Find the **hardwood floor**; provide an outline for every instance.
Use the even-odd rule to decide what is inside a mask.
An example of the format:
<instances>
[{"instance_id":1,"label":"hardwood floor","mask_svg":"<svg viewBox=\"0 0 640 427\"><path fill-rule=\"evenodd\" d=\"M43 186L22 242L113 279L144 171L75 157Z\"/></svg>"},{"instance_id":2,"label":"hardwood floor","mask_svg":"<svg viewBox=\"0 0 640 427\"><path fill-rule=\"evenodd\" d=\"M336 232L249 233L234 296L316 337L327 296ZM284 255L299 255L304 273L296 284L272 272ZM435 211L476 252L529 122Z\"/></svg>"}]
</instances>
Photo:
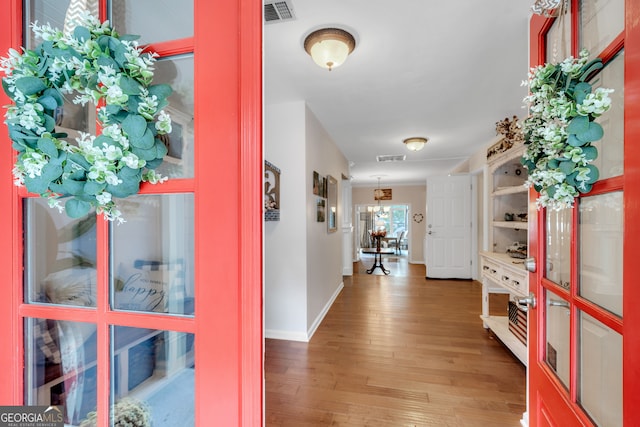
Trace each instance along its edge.
<instances>
[{"instance_id":1,"label":"hardwood floor","mask_svg":"<svg viewBox=\"0 0 640 427\"><path fill-rule=\"evenodd\" d=\"M345 278L345 287L309 343L266 339L266 426L466 426L517 427L525 408L525 368L499 341L483 328L479 316L481 309L481 286L479 282L424 279L424 265L409 265L404 257L383 257L384 266L392 271L389 276L363 273L374 260L369 257L354 265L354 276ZM504 295L492 295L492 307L496 307ZM506 309L506 298L502 305Z\"/></svg>"}]
</instances>

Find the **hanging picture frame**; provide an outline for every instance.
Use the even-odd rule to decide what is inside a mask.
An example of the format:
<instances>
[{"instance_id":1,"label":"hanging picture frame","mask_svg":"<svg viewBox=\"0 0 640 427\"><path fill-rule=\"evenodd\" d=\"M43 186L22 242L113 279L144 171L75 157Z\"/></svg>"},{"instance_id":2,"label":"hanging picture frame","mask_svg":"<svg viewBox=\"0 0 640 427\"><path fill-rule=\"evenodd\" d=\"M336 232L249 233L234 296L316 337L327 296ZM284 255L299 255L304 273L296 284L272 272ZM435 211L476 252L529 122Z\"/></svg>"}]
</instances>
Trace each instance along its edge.
<instances>
[{"instance_id":1,"label":"hanging picture frame","mask_svg":"<svg viewBox=\"0 0 640 427\"><path fill-rule=\"evenodd\" d=\"M327 177L322 177L321 193L320 196L326 199L327 197Z\"/></svg>"},{"instance_id":2,"label":"hanging picture frame","mask_svg":"<svg viewBox=\"0 0 640 427\"><path fill-rule=\"evenodd\" d=\"M313 175L313 194L319 196L321 195L321 180L318 172L314 170Z\"/></svg>"},{"instance_id":3,"label":"hanging picture frame","mask_svg":"<svg viewBox=\"0 0 640 427\"><path fill-rule=\"evenodd\" d=\"M379 200L392 200L392 189L381 189L377 188L379 189L374 189L374 200L378 201Z\"/></svg>"},{"instance_id":4,"label":"hanging picture frame","mask_svg":"<svg viewBox=\"0 0 640 427\"><path fill-rule=\"evenodd\" d=\"M280 221L280 169L271 163L265 160L264 173L264 217L265 221Z\"/></svg>"},{"instance_id":5,"label":"hanging picture frame","mask_svg":"<svg viewBox=\"0 0 640 427\"><path fill-rule=\"evenodd\" d=\"M317 198L316 207L317 205L316 214L316 218L317 222L325 222L326 212L326 202L324 198Z\"/></svg>"},{"instance_id":6,"label":"hanging picture frame","mask_svg":"<svg viewBox=\"0 0 640 427\"><path fill-rule=\"evenodd\" d=\"M337 205L338 193L337 180L329 174L327 177L327 212L326 210L327 218L327 229L328 233L332 233L337 231Z\"/></svg>"}]
</instances>

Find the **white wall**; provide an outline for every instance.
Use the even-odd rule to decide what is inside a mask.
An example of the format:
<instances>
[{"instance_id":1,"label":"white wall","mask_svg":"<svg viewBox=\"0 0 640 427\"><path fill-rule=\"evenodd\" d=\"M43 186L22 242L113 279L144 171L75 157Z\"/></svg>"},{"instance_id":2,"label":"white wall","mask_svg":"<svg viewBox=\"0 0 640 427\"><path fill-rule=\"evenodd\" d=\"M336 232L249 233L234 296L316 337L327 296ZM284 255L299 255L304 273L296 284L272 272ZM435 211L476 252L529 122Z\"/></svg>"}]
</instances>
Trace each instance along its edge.
<instances>
[{"instance_id":1,"label":"white wall","mask_svg":"<svg viewBox=\"0 0 640 427\"><path fill-rule=\"evenodd\" d=\"M426 231L426 185L413 185L401 186L383 185L383 188L392 188L392 200L384 202L387 204L410 204L409 216L410 228L409 242L410 250L410 257L409 262L420 264L424 263L424 256L423 241ZM375 204L378 202L374 200L374 189L377 187L352 187L352 200L353 206L367 204ZM423 221L419 223L413 220L413 215L417 213L423 214ZM352 223L357 224L355 217ZM355 213L355 207L353 211Z\"/></svg>"},{"instance_id":2,"label":"white wall","mask_svg":"<svg viewBox=\"0 0 640 427\"><path fill-rule=\"evenodd\" d=\"M265 282L264 289L265 335L269 337L298 340L306 339L307 296L306 277L307 262L306 245L307 198L306 165L304 160L306 153L305 142L305 102L291 103L267 106L265 110L265 137L264 158L281 170L280 183L280 221L264 221L264 266Z\"/></svg>"},{"instance_id":3,"label":"white wall","mask_svg":"<svg viewBox=\"0 0 640 427\"><path fill-rule=\"evenodd\" d=\"M339 226L342 222L342 198L338 196L338 217L336 222L339 231L327 233L327 222L316 222L316 204L317 196L312 193L313 171L317 171L322 176L332 175L338 182L338 195L342 194L342 175L348 175L348 162L313 113L307 107L306 112L306 159L307 169L306 176L308 214L307 215L307 311L307 319L310 336L313 333L343 285L342 278L342 234Z\"/></svg>"},{"instance_id":4,"label":"white wall","mask_svg":"<svg viewBox=\"0 0 640 427\"><path fill-rule=\"evenodd\" d=\"M340 230L333 233L327 233L327 222L316 222L316 196L312 192L313 172L317 171L322 176L332 175L338 182L338 215L337 224L341 224L341 175L348 175L348 163L317 119L303 101L265 106L265 137L264 158L281 170L280 189L280 221L267 221L264 228L265 314L265 337L273 338L308 341L342 288L342 242Z\"/></svg>"}]
</instances>

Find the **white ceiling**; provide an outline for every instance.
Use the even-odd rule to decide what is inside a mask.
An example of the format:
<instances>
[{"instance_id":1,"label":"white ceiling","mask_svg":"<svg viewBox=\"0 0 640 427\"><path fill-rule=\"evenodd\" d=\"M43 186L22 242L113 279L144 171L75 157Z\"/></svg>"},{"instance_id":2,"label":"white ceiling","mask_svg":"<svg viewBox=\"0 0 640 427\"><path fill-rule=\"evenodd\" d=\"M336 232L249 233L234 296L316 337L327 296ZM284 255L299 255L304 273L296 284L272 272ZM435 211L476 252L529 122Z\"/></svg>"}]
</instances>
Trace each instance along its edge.
<instances>
[{"instance_id":1,"label":"white ceiling","mask_svg":"<svg viewBox=\"0 0 640 427\"><path fill-rule=\"evenodd\" d=\"M264 25L265 104L274 104L304 100L352 164L351 172L353 186L374 185L380 175L383 184L423 184L428 176L445 174L490 142L495 136L495 122L514 115L525 116L522 101L527 89L521 85L528 72L528 25L532 0L394 0L289 0L296 19ZM356 37L356 48L344 64L330 72L315 65L302 46L307 33L322 27L339 27L350 31ZM401 141L410 136L425 136L431 139L421 152L409 152ZM406 155L406 162L376 163L376 155Z\"/></svg>"}]
</instances>

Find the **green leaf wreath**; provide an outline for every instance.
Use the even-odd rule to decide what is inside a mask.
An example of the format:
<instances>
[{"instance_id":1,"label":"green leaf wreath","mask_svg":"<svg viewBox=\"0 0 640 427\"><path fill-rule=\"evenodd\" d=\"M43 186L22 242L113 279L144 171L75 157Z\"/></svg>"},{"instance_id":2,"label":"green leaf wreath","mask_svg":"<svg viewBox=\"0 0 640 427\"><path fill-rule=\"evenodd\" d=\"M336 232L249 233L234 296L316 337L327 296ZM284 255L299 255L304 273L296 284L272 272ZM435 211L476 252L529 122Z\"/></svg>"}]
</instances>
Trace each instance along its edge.
<instances>
[{"instance_id":1,"label":"green leaf wreath","mask_svg":"<svg viewBox=\"0 0 640 427\"><path fill-rule=\"evenodd\" d=\"M167 153L167 148L157 136L171 132L171 118L162 109L168 105L167 97L173 92L169 84L152 85L155 54L142 52L136 41L137 36L120 36L105 22L85 12L70 35L48 25L31 24L34 34L44 41L34 50L17 51L10 48L8 57L0 59L0 66L6 77L2 79L3 88L14 104L7 107L5 120L13 146L18 153L13 173L16 185L25 185L28 191L49 199L49 205L67 213L71 217L82 217L93 208L107 220L124 222L114 200L138 193L141 182L159 183L167 179L154 172ZM96 136L81 132L75 143L65 140L69 135L55 132L56 110L63 106L64 96L72 93L74 103L84 105L89 101L99 106L98 117L101 134ZM68 198L63 207L59 198Z\"/></svg>"},{"instance_id":2,"label":"green leaf wreath","mask_svg":"<svg viewBox=\"0 0 640 427\"><path fill-rule=\"evenodd\" d=\"M570 57L558 64L547 64L531 68L528 77L528 82L522 83L529 86L530 94L523 100L529 108L529 116L524 120L523 127L526 149L522 162L529 172L527 186L533 186L540 194L536 206L557 209L572 207L575 199L581 193L588 193L599 177L599 172L595 165L591 164L597 157L597 148L590 144L601 139L604 134L603 128L594 120L610 109L611 101L609 94L614 90L600 87L593 91L592 85L586 81L595 71L603 67L601 59L588 60L589 52L583 49L577 58Z\"/></svg>"}]
</instances>

